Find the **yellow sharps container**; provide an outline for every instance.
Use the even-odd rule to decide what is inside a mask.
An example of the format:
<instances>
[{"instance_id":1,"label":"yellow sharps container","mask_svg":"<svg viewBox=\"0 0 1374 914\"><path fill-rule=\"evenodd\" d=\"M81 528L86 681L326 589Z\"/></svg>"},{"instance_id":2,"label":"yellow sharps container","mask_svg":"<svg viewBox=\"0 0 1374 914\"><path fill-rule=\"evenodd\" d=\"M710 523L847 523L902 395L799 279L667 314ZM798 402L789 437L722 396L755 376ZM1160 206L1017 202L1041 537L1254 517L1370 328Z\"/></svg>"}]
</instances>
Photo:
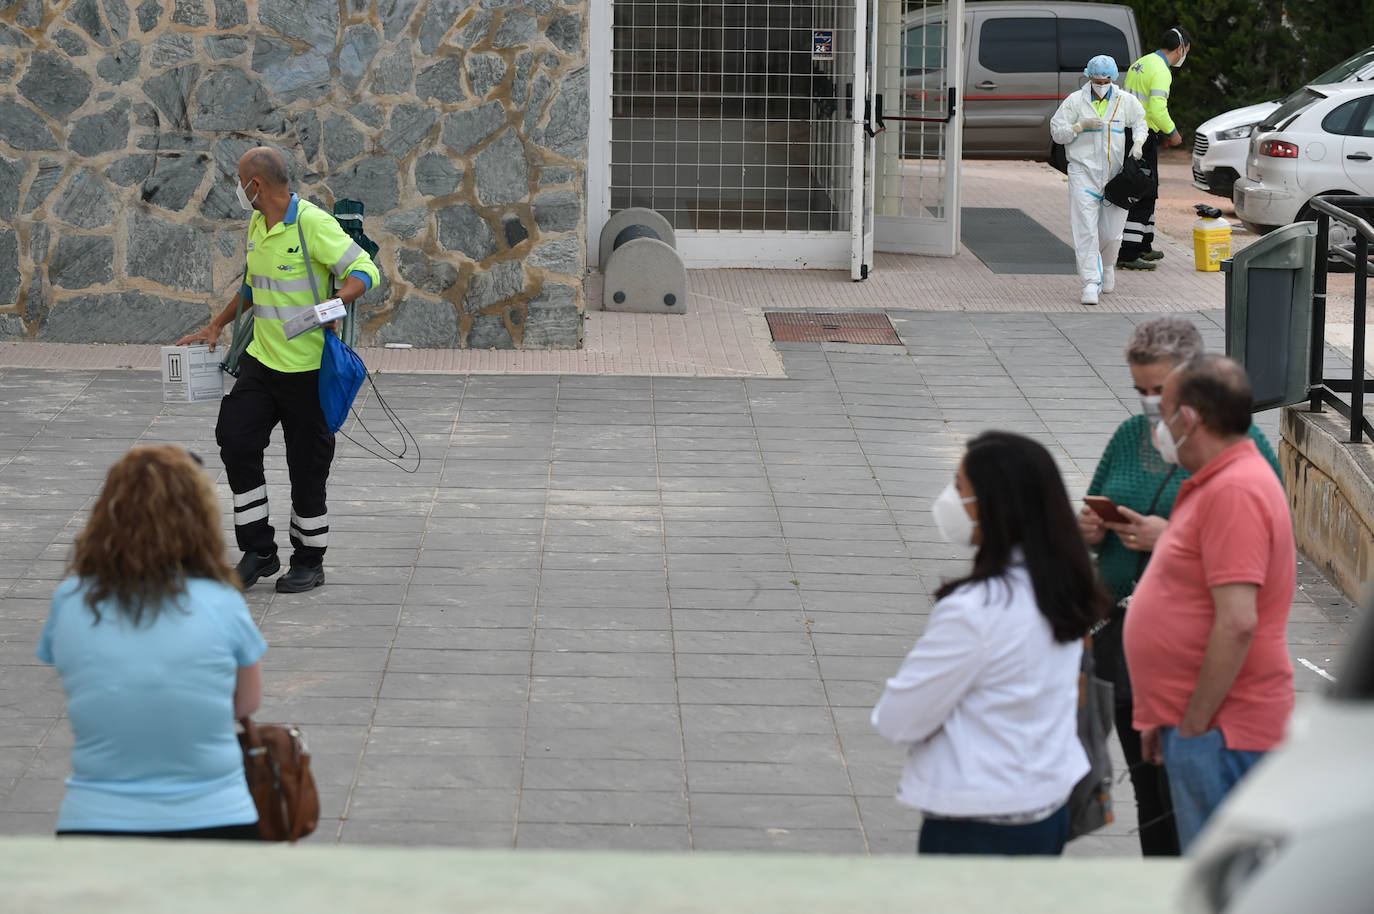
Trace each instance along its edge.
<instances>
[{"instance_id":1,"label":"yellow sharps container","mask_svg":"<svg viewBox=\"0 0 1374 914\"><path fill-rule=\"evenodd\" d=\"M1195 208L1199 217L1193 226L1195 270L1209 272L1219 271L1221 262L1231 256L1232 229L1229 222L1222 217L1219 209L1203 204L1196 204Z\"/></svg>"}]
</instances>

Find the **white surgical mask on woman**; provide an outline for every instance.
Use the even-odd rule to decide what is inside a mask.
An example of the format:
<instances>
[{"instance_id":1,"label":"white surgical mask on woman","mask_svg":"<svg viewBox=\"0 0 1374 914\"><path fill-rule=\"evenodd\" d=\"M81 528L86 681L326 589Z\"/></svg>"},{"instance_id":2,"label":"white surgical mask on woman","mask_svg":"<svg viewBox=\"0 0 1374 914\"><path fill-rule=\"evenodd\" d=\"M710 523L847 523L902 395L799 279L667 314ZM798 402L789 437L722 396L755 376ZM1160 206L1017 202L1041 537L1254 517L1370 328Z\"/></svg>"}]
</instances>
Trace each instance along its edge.
<instances>
[{"instance_id":1,"label":"white surgical mask on woman","mask_svg":"<svg viewBox=\"0 0 1374 914\"><path fill-rule=\"evenodd\" d=\"M1152 424L1158 422L1161 417L1161 395L1141 395L1140 400L1144 414Z\"/></svg>"},{"instance_id":2,"label":"white surgical mask on woman","mask_svg":"<svg viewBox=\"0 0 1374 914\"><path fill-rule=\"evenodd\" d=\"M1179 460L1178 448L1187 441L1188 434L1184 434L1182 438L1175 441L1169 428L1169 422L1161 417L1156 425L1156 443L1161 457L1167 464L1178 464ZM1182 413L1181 409L1174 414L1175 419Z\"/></svg>"},{"instance_id":3,"label":"white surgical mask on woman","mask_svg":"<svg viewBox=\"0 0 1374 914\"><path fill-rule=\"evenodd\" d=\"M961 497L955 485L951 481L932 504L932 514L940 534L947 542L957 545L971 545L975 523L964 508L965 504L976 502L976 497Z\"/></svg>"}]
</instances>

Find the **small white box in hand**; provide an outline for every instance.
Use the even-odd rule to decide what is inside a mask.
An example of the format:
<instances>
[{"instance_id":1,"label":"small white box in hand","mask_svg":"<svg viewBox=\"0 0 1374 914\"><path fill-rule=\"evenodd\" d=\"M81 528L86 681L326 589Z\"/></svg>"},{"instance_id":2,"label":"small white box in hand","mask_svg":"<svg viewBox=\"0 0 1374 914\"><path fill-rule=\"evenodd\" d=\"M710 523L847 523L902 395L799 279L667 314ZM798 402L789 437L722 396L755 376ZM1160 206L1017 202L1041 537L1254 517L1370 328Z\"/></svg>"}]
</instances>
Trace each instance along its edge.
<instances>
[{"instance_id":1,"label":"small white box in hand","mask_svg":"<svg viewBox=\"0 0 1374 914\"><path fill-rule=\"evenodd\" d=\"M340 299L335 298L309 308L303 308L300 314L284 322L283 329L286 339L290 340L316 327L346 317L346 307Z\"/></svg>"},{"instance_id":2,"label":"small white box in hand","mask_svg":"<svg viewBox=\"0 0 1374 914\"><path fill-rule=\"evenodd\" d=\"M208 345L172 346L161 347L161 361L164 402L202 402L220 399L223 395L223 373L220 367L220 353L211 351Z\"/></svg>"}]
</instances>

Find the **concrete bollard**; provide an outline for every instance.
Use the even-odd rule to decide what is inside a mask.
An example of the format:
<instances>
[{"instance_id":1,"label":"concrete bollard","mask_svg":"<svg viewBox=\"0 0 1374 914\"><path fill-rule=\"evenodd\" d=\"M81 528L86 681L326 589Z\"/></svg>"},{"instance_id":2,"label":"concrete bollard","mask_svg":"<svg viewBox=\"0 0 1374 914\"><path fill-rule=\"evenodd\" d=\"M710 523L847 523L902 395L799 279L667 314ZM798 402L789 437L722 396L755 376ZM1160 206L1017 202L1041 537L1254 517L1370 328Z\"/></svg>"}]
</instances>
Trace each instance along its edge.
<instances>
[{"instance_id":1,"label":"concrete bollard","mask_svg":"<svg viewBox=\"0 0 1374 914\"><path fill-rule=\"evenodd\" d=\"M685 313L688 293L686 269L675 247L675 233L666 219L655 211L644 208L630 208L614 214L602 229L599 246L600 263L604 278L602 305L605 310L644 313Z\"/></svg>"}]
</instances>

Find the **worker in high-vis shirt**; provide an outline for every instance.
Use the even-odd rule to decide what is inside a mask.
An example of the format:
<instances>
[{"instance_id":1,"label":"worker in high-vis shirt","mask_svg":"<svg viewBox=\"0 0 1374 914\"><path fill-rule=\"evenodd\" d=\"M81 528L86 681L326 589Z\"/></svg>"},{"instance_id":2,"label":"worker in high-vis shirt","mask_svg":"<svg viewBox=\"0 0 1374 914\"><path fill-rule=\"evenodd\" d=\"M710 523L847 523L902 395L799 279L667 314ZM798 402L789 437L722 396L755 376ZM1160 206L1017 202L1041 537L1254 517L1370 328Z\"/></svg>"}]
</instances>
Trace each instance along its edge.
<instances>
[{"instance_id":1,"label":"worker in high-vis shirt","mask_svg":"<svg viewBox=\"0 0 1374 914\"><path fill-rule=\"evenodd\" d=\"M318 327L288 340L282 324L316 304L309 269L322 298L327 296L331 278L338 287L334 295L348 306L381 279L375 264L330 214L290 191L285 159L276 149L260 146L245 153L239 162L235 193L242 208L253 212L248 231L245 278L237 294L205 329L181 339L177 345L209 343L212 348L241 305L253 314L253 339L239 360L240 374L230 393L222 399L215 433L233 496L236 541L243 554L236 567L245 589L282 568L270 519L263 456L274 426L282 425L291 490L290 541L293 549L288 572L276 580L277 592L304 592L324 583L323 561L329 530L325 488L336 444L320 405L318 384L325 329ZM302 232L311 263L307 264L302 249Z\"/></svg>"},{"instance_id":2,"label":"worker in high-vis shirt","mask_svg":"<svg viewBox=\"0 0 1374 914\"><path fill-rule=\"evenodd\" d=\"M1164 33L1158 49L1136 61L1128 70L1122 86L1144 105L1150 134L1142 151L1147 168L1155 177L1156 193L1158 186L1158 145L1173 146L1181 145L1183 139L1169 112L1168 103L1172 80L1172 70L1182 66L1190 48L1190 39L1181 28L1171 28ZM1142 199L1129 210L1117 259L1117 268L1131 270L1154 270L1164 253L1153 248L1155 199L1153 195Z\"/></svg>"}]
</instances>

